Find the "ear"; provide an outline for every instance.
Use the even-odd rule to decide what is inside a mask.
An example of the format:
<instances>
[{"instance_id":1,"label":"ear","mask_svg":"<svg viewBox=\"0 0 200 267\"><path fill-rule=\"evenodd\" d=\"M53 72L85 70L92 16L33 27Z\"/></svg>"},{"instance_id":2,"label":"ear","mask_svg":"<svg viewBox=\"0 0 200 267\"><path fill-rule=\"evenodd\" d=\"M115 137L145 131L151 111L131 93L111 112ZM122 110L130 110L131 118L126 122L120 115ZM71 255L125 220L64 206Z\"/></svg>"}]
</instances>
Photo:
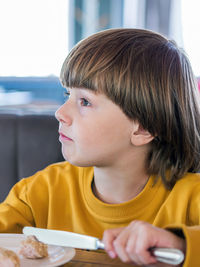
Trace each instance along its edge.
<instances>
[{"instance_id":1,"label":"ear","mask_svg":"<svg viewBox=\"0 0 200 267\"><path fill-rule=\"evenodd\" d=\"M134 122L133 129L131 137L131 143L136 146L140 146L150 143L154 138L154 136L153 136L146 130L137 122Z\"/></svg>"}]
</instances>

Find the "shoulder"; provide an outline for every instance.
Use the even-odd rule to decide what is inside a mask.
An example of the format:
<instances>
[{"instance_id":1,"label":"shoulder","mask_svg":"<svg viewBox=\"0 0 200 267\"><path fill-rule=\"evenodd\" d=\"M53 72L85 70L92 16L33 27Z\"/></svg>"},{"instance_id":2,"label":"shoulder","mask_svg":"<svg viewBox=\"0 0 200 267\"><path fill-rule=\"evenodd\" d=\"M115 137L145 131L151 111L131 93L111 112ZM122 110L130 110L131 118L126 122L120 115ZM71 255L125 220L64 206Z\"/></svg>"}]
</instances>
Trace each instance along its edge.
<instances>
[{"instance_id":1,"label":"shoulder","mask_svg":"<svg viewBox=\"0 0 200 267\"><path fill-rule=\"evenodd\" d=\"M67 162L60 163L52 164L51 165L29 177L23 179L13 186L7 198L7 202L13 203L13 199L18 202L19 199L24 200L22 201L31 204L29 205L34 205L39 203L42 205L47 203L51 197L51 202L54 198L57 201L59 197L68 196L74 194L74 189L77 192L81 192L83 186L82 185L84 180L85 174L91 173L92 167L87 168L74 166Z\"/></svg>"},{"instance_id":2,"label":"shoulder","mask_svg":"<svg viewBox=\"0 0 200 267\"><path fill-rule=\"evenodd\" d=\"M35 177L34 178L38 176L44 176L48 175L49 177L52 176L56 177L55 176L64 174L65 175L71 173L79 173L83 171L84 167L81 167L75 166L69 163L69 162L64 161L62 162L54 163L41 170L40 170L30 177L26 177L29 178Z\"/></svg>"},{"instance_id":3,"label":"shoulder","mask_svg":"<svg viewBox=\"0 0 200 267\"><path fill-rule=\"evenodd\" d=\"M82 171L82 167L78 167L71 164L69 162L63 161L64 162L60 162L52 164L48 166L42 170L37 172L35 175L43 175L47 174L50 175L54 175L54 177L57 173L59 175L68 173L73 172L77 173Z\"/></svg>"},{"instance_id":4,"label":"shoulder","mask_svg":"<svg viewBox=\"0 0 200 267\"><path fill-rule=\"evenodd\" d=\"M172 207L177 208L177 206L185 207L186 210L188 205L191 206L191 205L200 201L200 174L196 173L187 173L179 180L178 180L172 189L168 191L167 198L168 199L167 204L171 203Z\"/></svg>"},{"instance_id":5,"label":"shoulder","mask_svg":"<svg viewBox=\"0 0 200 267\"><path fill-rule=\"evenodd\" d=\"M67 162L60 162L58 163L52 164L48 166L44 169L39 171L32 176L27 178L23 179L28 186L37 184L38 187L38 182L40 182L40 184L44 186L46 183L46 186L54 186L58 185L61 186L62 184L71 183L76 181L76 182L83 177L84 173L94 168L91 167L87 168L75 166Z\"/></svg>"},{"instance_id":6,"label":"shoulder","mask_svg":"<svg viewBox=\"0 0 200 267\"><path fill-rule=\"evenodd\" d=\"M174 187L174 189L181 189L181 191L192 191L190 192L199 191L200 193L200 173L187 173L179 180L178 180Z\"/></svg>"}]
</instances>

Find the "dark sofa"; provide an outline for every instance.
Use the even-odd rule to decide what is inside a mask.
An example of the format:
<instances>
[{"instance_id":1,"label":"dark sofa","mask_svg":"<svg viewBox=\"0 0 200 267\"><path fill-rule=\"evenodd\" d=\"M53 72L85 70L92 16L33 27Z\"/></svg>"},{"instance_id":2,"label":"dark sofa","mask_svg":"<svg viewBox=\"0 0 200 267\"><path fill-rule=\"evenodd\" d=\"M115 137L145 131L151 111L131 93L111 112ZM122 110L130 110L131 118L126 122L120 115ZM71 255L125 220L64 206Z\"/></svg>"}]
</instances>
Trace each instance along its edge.
<instances>
[{"instance_id":1,"label":"dark sofa","mask_svg":"<svg viewBox=\"0 0 200 267\"><path fill-rule=\"evenodd\" d=\"M58 140L58 123L53 114L51 115L23 114L25 115L7 114L0 114L0 202L4 200L9 191L14 184L22 178L27 177L33 174L37 171L52 163L62 161L64 160L61 153L61 146Z\"/></svg>"}]
</instances>

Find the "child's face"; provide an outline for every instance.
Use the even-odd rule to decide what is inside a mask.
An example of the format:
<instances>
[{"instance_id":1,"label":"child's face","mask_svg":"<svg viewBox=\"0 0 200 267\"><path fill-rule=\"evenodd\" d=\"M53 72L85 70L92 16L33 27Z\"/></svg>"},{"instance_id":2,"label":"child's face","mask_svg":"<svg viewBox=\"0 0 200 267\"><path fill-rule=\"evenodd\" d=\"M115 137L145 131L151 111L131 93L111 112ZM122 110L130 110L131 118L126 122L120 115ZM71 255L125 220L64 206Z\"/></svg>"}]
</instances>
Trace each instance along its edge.
<instances>
[{"instance_id":1,"label":"child's face","mask_svg":"<svg viewBox=\"0 0 200 267\"><path fill-rule=\"evenodd\" d=\"M93 91L85 89L76 89L69 89L70 97L56 112L56 117L59 121L60 142L62 143L62 150L64 158L71 163L78 166L106 166L117 163L123 155L128 152L131 146L131 135L133 127L133 122L123 113L121 109L103 94L93 92Z\"/></svg>"}]
</instances>

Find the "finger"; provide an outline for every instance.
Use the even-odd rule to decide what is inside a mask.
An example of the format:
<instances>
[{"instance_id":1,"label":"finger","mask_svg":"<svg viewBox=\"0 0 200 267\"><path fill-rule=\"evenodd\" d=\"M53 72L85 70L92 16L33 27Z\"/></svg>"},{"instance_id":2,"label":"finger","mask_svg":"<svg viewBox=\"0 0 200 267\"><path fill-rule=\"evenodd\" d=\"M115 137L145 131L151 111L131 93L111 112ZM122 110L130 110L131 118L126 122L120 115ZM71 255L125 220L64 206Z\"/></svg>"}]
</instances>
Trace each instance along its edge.
<instances>
[{"instance_id":1,"label":"finger","mask_svg":"<svg viewBox=\"0 0 200 267\"><path fill-rule=\"evenodd\" d=\"M138 265L143 265L143 260L142 262L137 252L136 251L135 247L134 240L130 238L129 241L128 241L125 249L127 254L131 261Z\"/></svg>"},{"instance_id":2,"label":"finger","mask_svg":"<svg viewBox=\"0 0 200 267\"><path fill-rule=\"evenodd\" d=\"M148 249L148 247L145 243L146 240L142 240L144 239L141 237L135 237L134 239L130 237L126 246L126 251L131 260L138 264L142 265L153 264L157 262L157 261L153 255L152 257L152 255Z\"/></svg>"},{"instance_id":3,"label":"finger","mask_svg":"<svg viewBox=\"0 0 200 267\"><path fill-rule=\"evenodd\" d=\"M130 239L133 245L134 244L136 237L135 231L130 232L130 228L134 228L135 222L134 223L124 228L123 229L118 235L113 242L113 245L116 252L118 256L122 261L127 263L132 261L133 263L142 264L142 263L138 257L138 255L134 252L134 248L132 251L131 249L131 258L130 256L126 249L127 247L127 243L128 243Z\"/></svg>"},{"instance_id":4,"label":"finger","mask_svg":"<svg viewBox=\"0 0 200 267\"><path fill-rule=\"evenodd\" d=\"M114 248L113 243L113 242L119 234L123 229L124 228L115 228L113 229L109 229L104 231L102 241L104 243L105 249L111 258L115 258L117 255Z\"/></svg>"},{"instance_id":5,"label":"finger","mask_svg":"<svg viewBox=\"0 0 200 267\"><path fill-rule=\"evenodd\" d=\"M113 245L118 257L124 262L131 262L131 260L126 251L126 246L129 236L129 232L126 227L125 229L124 227L123 231L120 232L113 242Z\"/></svg>"},{"instance_id":6,"label":"finger","mask_svg":"<svg viewBox=\"0 0 200 267\"><path fill-rule=\"evenodd\" d=\"M131 260L127 253L126 252L125 247L125 243L120 241L121 240L115 240L113 243L114 248L117 255L122 261L127 263L131 261Z\"/></svg>"},{"instance_id":7,"label":"finger","mask_svg":"<svg viewBox=\"0 0 200 267\"><path fill-rule=\"evenodd\" d=\"M150 252L146 250L142 250L138 249L137 252L138 258L140 262L144 265L154 264L158 262L157 261L155 257L151 255L151 253Z\"/></svg>"}]
</instances>

